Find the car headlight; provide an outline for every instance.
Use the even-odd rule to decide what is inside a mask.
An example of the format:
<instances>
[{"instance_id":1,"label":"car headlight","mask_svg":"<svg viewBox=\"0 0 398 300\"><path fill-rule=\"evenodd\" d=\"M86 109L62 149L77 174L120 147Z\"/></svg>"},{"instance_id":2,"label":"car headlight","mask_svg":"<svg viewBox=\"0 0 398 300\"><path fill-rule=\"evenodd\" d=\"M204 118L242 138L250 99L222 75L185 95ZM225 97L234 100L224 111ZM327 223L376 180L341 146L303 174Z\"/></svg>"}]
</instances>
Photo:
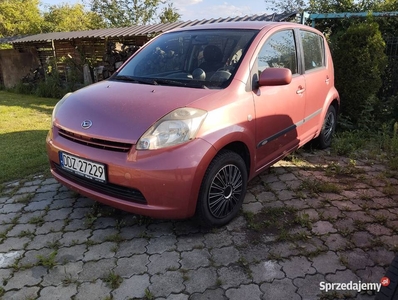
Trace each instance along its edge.
<instances>
[{"instance_id":1,"label":"car headlight","mask_svg":"<svg viewBox=\"0 0 398 300\"><path fill-rule=\"evenodd\" d=\"M51 123L51 127L52 127L55 120L56 115L59 109L62 104L72 93L70 91L69 93L65 94L63 98L62 99L58 101L53 110L52 114Z\"/></svg>"},{"instance_id":2,"label":"car headlight","mask_svg":"<svg viewBox=\"0 0 398 300\"><path fill-rule=\"evenodd\" d=\"M180 108L171 112L155 123L152 127L148 129L138 141L136 148L138 150L158 149L166 147L177 145L188 141L194 139L206 116L207 112L203 110L192 108Z\"/></svg>"}]
</instances>

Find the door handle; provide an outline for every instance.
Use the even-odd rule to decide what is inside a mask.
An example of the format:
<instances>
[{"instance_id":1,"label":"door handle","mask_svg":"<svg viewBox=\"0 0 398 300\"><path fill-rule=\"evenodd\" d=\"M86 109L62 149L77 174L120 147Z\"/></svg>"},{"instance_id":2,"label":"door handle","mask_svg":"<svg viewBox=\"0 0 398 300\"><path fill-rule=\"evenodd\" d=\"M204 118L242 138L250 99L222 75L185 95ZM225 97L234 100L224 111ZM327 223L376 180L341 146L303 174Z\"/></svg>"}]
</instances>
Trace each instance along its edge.
<instances>
[{"instance_id":1,"label":"door handle","mask_svg":"<svg viewBox=\"0 0 398 300\"><path fill-rule=\"evenodd\" d=\"M329 84L330 81L329 76L327 76L325 82L327 84Z\"/></svg>"},{"instance_id":2,"label":"door handle","mask_svg":"<svg viewBox=\"0 0 398 300\"><path fill-rule=\"evenodd\" d=\"M305 90L306 89L301 86L299 86L297 92L296 90L296 94L300 94L299 95L304 93Z\"/></svg>"}]
</instances>

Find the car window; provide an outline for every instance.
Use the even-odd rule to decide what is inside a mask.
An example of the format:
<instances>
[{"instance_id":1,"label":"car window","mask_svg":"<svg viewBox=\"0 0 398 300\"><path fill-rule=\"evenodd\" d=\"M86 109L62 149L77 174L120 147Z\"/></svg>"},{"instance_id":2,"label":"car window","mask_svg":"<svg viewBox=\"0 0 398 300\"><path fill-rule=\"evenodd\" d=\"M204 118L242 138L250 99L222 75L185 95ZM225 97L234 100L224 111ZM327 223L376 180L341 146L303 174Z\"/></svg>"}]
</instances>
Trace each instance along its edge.
<instances>
[{"instance_id":1,"label":"car window","mask_svg":"<svg viewBox=\"0 0 398 300\"><path fill-rule=\"evenodd\" d=\"M300 33L302 41L304 56L305 70L311 70L316 68L325 66L325 57L324 44L322 36L312 32L301 30Z\"/></svg>"},{"instance_id":2,"label":"car window","mask_svg":"<svg viewBox=\"0 0 398 300\"><path fill-rule=\"evenodd\" d=\"M293 30L287 30L278 32L273 35L266 41L261 50L258 56L258 67L259 75L264 69L272 67L275 68L287 68L291 70L292 74L296 74L298 69L297 66L296 45Z\"/></svg>"},{"instance_id":3,"label":"car window","mask_svg":"<svg viewBox=\"0 0 398 300\"><path fill-rule=\"evenodd\" d=\"M145 47L139 52L120 70L115 78L123 80L129 77L143 83L144 79L151 79L154 84L179 84L186 87L194 87L225 88L231 81L251 42L259 31L257 30L242 30L220 29L215 30L203 29L203 30L172 32L161 35L156 39Z\"/></svg>"}]
</instances>

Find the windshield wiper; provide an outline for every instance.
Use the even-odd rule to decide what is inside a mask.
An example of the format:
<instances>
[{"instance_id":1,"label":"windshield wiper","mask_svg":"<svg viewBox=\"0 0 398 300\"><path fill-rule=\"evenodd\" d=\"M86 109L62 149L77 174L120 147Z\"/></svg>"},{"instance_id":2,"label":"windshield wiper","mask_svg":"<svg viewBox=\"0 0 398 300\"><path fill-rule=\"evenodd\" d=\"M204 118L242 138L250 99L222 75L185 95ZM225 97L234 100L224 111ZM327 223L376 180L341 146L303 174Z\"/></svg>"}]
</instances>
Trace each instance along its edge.
<instances>
[{"instance_id":1,"label":"windshield wiper","mask_svg":"<svg viewBox=\"0 0 398 300\"><path fill-rule=\"evenodd\" d=\"M206 86L202 84L198 84L194 83L191 81L184 82L182 81L172 80L170 79L156 78L156 82L161 85L179 86L186 87L192 87L207 88Z\"/></svg>"},{"instance_id":2,"label":"windshield wiper","mask_svg":"<svg viewBox=\"0 0 398 300\"><path fill-rule=\"evenodd\" d=\"M130 76L124 75L117 75L117 76L113 78L116 80L127 81L136 83L154 85L158 85L157 81L152 79L142 78Z\"/></svg>"}]
</instances>

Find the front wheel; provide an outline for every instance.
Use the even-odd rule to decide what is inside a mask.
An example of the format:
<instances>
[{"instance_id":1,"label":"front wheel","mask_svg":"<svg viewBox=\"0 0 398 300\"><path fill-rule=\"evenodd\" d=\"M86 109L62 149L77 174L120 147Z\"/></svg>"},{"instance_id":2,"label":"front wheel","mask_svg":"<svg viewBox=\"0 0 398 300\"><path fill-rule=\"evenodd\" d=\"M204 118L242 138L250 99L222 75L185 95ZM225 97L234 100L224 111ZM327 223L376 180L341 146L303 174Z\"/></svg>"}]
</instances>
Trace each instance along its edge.
<instances>
[{"instance_id":1,"label":"front wheel","mask_svg":"<svg viewBox=\"0 0 398 300\"><path fill-rule=\"evenodd\" d=\"M205 226L222 226L229 222L237 215L245 197L247 184L247 172L246 165L241 156L234 152L227 150L223 150L216 156L210 164L204 176L200 190L197 206L196 214L201 224Z\"/></svg>"},{"instance_id":2,"label":"front wheel","mask_svg":"<svg viewBox=\"0 0 398 300\"><path fill-rule=\"evenodd\" d=\"M322 127L319 137L317 138L317 142L319 146L319 148L323 149L327 148L331 146L332 138L333 135L337 124L337 116L335 107L331 105L328 109Z\"/></svg>"}]
</instances>

